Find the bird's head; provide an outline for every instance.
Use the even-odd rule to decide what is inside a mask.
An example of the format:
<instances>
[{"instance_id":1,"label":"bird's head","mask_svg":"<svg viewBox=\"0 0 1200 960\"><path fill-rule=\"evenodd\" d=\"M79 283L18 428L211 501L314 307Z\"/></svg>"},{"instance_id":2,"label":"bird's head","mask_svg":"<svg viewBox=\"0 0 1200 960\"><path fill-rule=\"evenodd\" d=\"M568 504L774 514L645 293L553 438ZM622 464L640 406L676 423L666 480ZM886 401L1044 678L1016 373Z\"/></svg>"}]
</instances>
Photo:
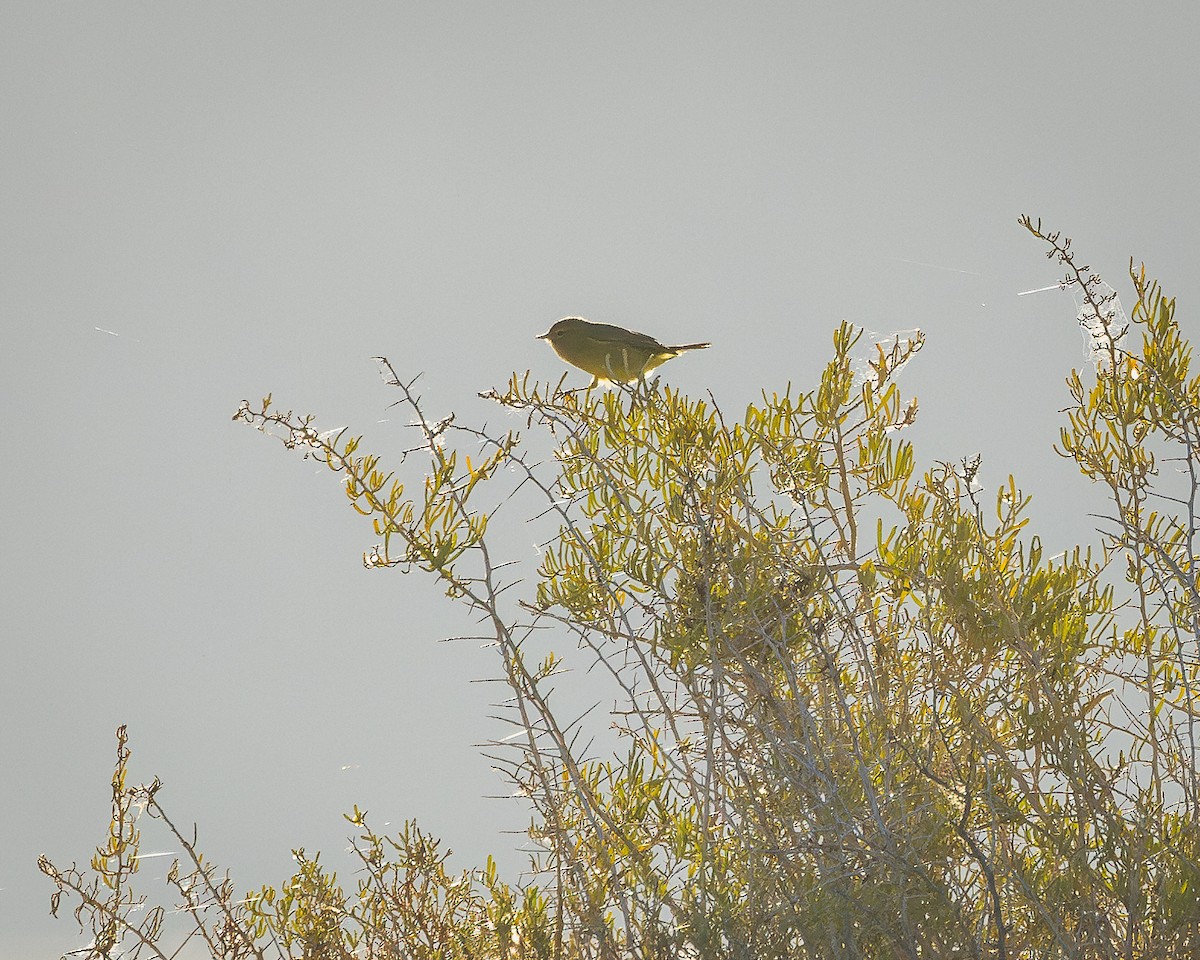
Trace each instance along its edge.
<instances>
[{"instance_id":1,"label":"bird's head","mask_svg":"<svg viewBox=\"0 0 1200 960\"><path fill-rule=\"evenodd\" d=\"M560 340L574 332L585 328L587 321L578 317L566 317L559 320L545 333L535 338L552 343L556 340Z\"/></svg>"}]
</instances>

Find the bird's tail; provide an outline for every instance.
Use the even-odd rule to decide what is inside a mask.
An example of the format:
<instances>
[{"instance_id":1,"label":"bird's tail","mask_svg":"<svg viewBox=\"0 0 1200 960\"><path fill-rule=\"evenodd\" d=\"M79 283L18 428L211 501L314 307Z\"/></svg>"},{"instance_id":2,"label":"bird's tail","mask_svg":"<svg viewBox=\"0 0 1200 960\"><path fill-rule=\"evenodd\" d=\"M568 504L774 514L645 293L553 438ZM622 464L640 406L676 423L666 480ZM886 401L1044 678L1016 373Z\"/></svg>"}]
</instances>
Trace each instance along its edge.
<instances>
[{"instance_id":1,"label":"bird's tail","mask_svg":"<svg viewBox=\"0 0 1200 960\"><path fill-rule=\"evenodd\" d=\"M667 348L674 353L681 353L687 351L707 348L712 345L710 342L703 342L684 345L677 345Z\"/></svg>"}]
</instances>

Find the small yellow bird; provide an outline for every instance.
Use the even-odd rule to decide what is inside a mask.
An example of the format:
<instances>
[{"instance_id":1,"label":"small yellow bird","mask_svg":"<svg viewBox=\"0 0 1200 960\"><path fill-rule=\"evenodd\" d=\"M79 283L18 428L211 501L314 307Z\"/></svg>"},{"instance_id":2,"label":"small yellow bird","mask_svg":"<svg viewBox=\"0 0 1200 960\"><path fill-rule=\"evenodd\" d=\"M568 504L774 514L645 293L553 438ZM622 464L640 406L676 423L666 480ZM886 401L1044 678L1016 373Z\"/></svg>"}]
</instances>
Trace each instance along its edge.
<instances>
[{"instance_id":1,"label":"small yellow bird","mask_svg":"<svg viewBox=\"0 0 1200 960\"><path fill-rule=\"evenodd\" d=\"M592 388L602 381L626 383L641 379L660 365L686 351L710 347L709 342L670 346L664 345L650 336L613 325L592 322L576 317L567 317L556 322L548 332L536 338L547 341L562 359L593 376Z\"/></svg>"}]
</instances>

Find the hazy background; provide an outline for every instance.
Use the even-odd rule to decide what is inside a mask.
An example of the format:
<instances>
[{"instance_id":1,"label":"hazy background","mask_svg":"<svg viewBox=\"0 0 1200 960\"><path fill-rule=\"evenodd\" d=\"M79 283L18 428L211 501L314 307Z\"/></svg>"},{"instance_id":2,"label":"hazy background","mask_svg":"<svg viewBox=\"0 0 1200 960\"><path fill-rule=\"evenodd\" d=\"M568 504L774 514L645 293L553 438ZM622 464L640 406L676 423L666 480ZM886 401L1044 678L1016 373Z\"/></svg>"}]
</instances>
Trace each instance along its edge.
<instances>
[{"instance_id":1,"label":"hazy background","mask_svg":"<svg viewBox=\"0 0 1200 960\"><path fill-rule=\"evenodd\" d=\"M733 417L761 391L813 385L842 318L882 333L921 326L930 342L904 381L921 398L920 462L981 452L990 489L1011 471L1034 492L1037 528L1056 548L1087 534L1088 489L1052 451L1066 372L1082 358L1071 297L1058 291L1019 296L1060 276L1015 219L1028 211L1074 237L1079 254L1130 299L1125 269L1134 255L1179 298L1181 322L1196 337L1200 134L1196 4L982 4L440 3L8 3L0 13L0 399L4 416L0 560L0 956L44 957L80 945L72 921L46 918L50 884L35 870L38 853L85 863L106 830L114 728L129 723L136 779L163 778L163 801L244 888L285 879L294 845L346 866L343 812L358 802L380 826L415 816L471 866L492 851L515 878L524 808L489 796L509 792L473 744L503 732L490 717L494 653L436 641L468 626L428 578L361 569L372 531L347 508L335 477L230 419L240 400L273 392L280 406L318 414L320 427L348 425L384 455L409 442L369 357L381 353L423 380L431 413L508 424L474 394L521 370L556 379L562 364L534 337L566 313L634 327L669 341L713 340L713 349L673 362L663 377L691 392L709 390ZM510 556L533 562L532 542L505 541ZM146 863L145 881L163 873L166 858Z\"/></svg>"}]
</instances>

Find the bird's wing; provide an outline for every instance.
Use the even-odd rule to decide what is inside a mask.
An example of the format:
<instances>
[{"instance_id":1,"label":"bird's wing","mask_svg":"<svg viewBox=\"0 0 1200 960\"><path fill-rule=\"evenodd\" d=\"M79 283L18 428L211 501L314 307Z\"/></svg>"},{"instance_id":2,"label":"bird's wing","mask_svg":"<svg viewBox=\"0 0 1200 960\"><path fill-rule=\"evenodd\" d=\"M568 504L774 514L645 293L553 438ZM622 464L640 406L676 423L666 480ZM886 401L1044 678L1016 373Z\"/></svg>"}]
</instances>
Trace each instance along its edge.
<instances>
[{"instance_id":1,"label":"bird's wing","mask_svg":"<svg viewBox=\"0 0 1200 960\"><path fill-rule=\"evenodd\" d=\"M600 323L589 323L588 333L597 340L605 342L613 342L621 346L628 346L634 344L652 353L671 352L668 348L651 336L612 325Z\"/></svg>"}]
</instances>

